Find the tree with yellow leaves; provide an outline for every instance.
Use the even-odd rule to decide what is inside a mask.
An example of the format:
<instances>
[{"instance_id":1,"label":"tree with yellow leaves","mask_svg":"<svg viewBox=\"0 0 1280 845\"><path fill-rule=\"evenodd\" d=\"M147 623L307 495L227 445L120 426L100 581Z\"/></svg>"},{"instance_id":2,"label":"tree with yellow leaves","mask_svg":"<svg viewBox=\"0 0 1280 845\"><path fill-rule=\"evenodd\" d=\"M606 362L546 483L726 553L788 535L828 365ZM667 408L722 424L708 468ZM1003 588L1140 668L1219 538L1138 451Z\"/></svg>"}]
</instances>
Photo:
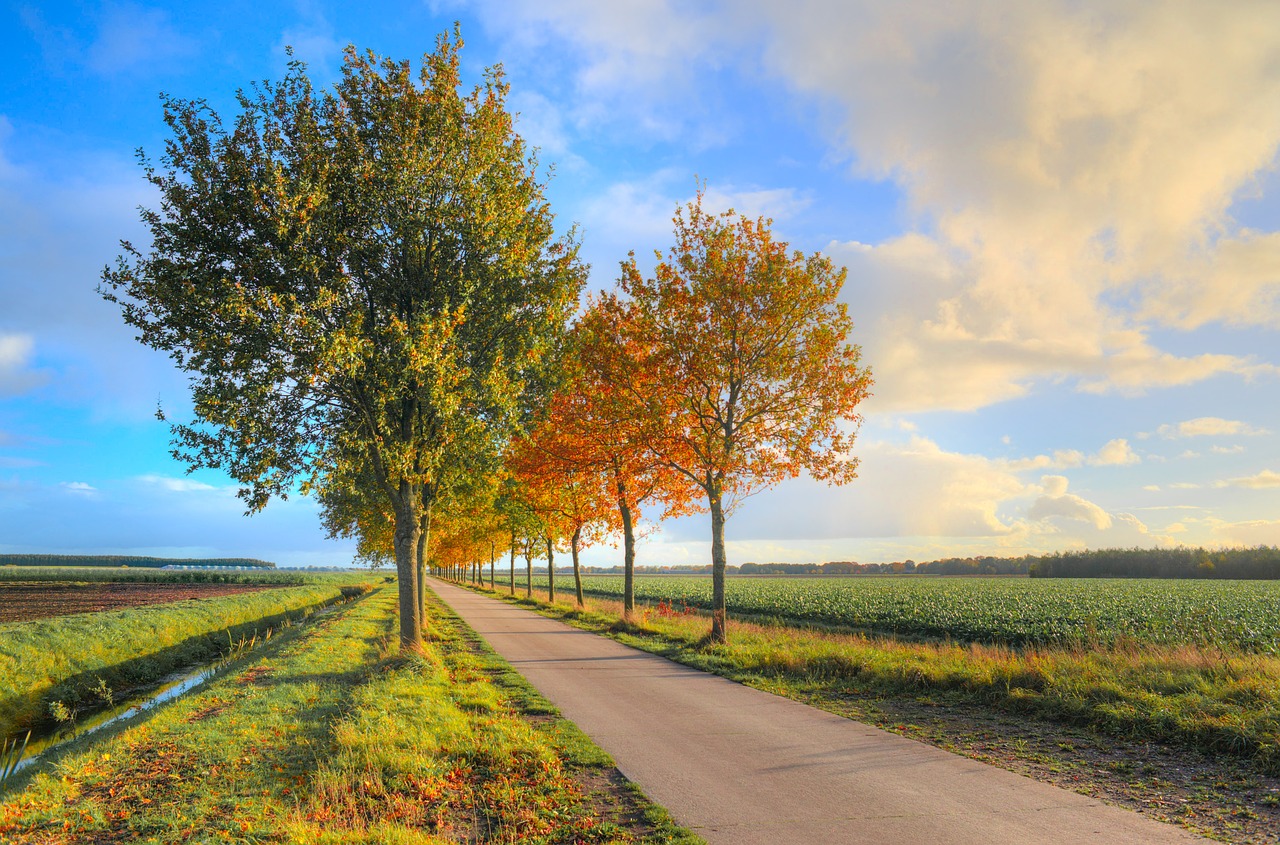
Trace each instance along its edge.
<instances>
[{"instance_id":1,"label":"tree with yellow leaves","mask_svg":"<svg viewBox=\"0 0 1280 845\"><path fill-rule=\"evenodd\" d=\"M164 100L164 116L172 135L158 168L144 157L147 180L159 191L159 208L141 214L153 240L147 253L125 242L123 256L104 272L103 289L146 344L169 353L191 376L195 420L175 426L175 453L194 467L222 468L238 481L250 511L262 509L272 497L319 489L331 480L367 479L390 517L400 593L400 640L407 649L422 642L417 560L423 530L440 490L441 473L459 455L498 452L528 396L528 387L574 307L584 276L573 235L557 236L535 161L514 129L501 70L491 69L470 93L460 91L460 35L442 36L420 69L348 48L339 82L331 91L315 92L302 64L295 61L282 82L263 84L239 95L240 116L227 128L203 101Z\"/></svg>"}]
</instances>

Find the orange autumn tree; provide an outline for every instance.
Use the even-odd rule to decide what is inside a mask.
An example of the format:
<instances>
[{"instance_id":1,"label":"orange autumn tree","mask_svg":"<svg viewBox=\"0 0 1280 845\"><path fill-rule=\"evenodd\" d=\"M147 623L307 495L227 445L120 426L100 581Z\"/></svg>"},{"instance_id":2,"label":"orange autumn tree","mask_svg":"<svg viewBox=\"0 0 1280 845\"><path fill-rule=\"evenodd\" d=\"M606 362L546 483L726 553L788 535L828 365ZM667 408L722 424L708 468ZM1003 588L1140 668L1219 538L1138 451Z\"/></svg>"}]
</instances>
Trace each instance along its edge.
<instances>
[{"instance_id":1,"label":"orange autumn tree","mask_svg":"<svg viewBox=\"0 0 1280 845\"><path fill-rule=\"evenodd\" d=\"M623 534L624 616L631 620L635 610L634 579L637 528L642 506L651 503L661 505L665 517L691 512L695 490L644 445L643 424L633 401L625 357L619 357L619 338L626 334L623 324L629 318L607 298L599 302L592 301L570 333L559 386L551 400L539 445L563 476L603 496L613 510L608 519L609 527Z\"/></svg>"},{"instance_id":2,"label":"orange autumn tree","mask_svg":"<svg viewBox=\"0 0 1280 845\"><path fill-rule=\"evenodd\" d=\"M532 509L542 518L547 543L550 595L554 602L553 544L559 537L568 536L574 576L576 604L584 607L579 550L594 541L608 522L613 502L605 478L584 457L581 442L564 409L569 400L561 393L552 398L547 416L526 435L514 441L508 455L508 468L523 489Z\"/></svg>"},{"instance_id":3,"label":"orange autumn tree","mask_svg":"<svg viewBox=\"0 0 1280 845\"><path fill-rule=\"evenodd\" d=\"M858 460L848 454L861 418L855 411L872 384L870 369L860 365L860 348L847 342L852 326L845 305L837 300L847 272L819 254L807 256L772 238L769 219L746 219L730 211L716 216L703 210L703 192L673 217L675 241L665 260L659 252L653 278L642 276L633 255L622 264L620 287L625 299L611 298L601 304L617 316L617 358L628 371L617 376L642 424L641 438L650 451L702 493L711 516L713 592L711 641L725 642L725 519L742 497L803 473L839 485L855 479Z\"/></svg>"}]
</instances>

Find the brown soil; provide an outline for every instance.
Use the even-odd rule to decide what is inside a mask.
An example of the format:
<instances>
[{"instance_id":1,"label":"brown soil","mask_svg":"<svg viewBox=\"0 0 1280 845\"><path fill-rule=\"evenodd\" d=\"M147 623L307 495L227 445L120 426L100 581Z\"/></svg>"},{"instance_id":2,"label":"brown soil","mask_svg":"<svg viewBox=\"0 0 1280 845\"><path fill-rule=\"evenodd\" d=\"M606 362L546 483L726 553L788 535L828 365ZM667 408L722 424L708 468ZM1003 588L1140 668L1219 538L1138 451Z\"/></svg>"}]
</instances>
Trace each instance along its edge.
<instances>
[{"instance_id":1,"label":"brown soil","mask_svg":"<svg viewBox=\"0 0 1280 845\"><path fill-rule=\"evenodd\" d=\"M0 624L20 622L72 614L104 611L146 605L216 597L276 588L272 585L218 584L109 583L28 582L0 584Z\"/></svg>"}]
</instances>

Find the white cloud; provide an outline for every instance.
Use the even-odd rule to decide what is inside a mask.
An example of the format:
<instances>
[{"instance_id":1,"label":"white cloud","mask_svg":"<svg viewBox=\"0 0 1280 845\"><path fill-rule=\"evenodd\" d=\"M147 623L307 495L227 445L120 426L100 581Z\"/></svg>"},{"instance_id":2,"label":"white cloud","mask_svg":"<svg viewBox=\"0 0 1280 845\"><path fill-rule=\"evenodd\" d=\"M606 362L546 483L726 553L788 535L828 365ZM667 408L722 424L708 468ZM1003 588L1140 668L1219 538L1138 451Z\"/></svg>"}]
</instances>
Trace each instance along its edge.
<instances>
[{"instance_id":1,"label":"white cloud","mask_svg":"<svg viewBox=\"0 0 1280 845\"><path fill-rule=\"evenodd\" d=\"M344 44L334 35L331 25L322 17L313 15L310 20L284 30L275 46L277 54L283 56L287 48L292 49L293 57L306 63L308 74L314 82L324 85L337 81Z\"/></svg>"},{"instance_id":2,"label":"white cloud","mask_svg":"<svg viewBox=\"0 0 1280 845\"><path fill-rule=\"evenodd\" d=\"M1126 439L1118 438L1110 441L1102 447L1096 455L1089 458L1089 464L1097 466L1121 466L1139 463L1142 459L1132 449Z\"/></svg>"},{"instance_id":3,"label":"white cloud","mask_svg":"<svg viewBox=\"0 0 1280 845\"><path fill-rule=\"evenodd\" d=\"M596 287L609 288L617 277L617 261L638 243L657 244L664 256L672 241L673 218L677 210L694 199L697 186L690 174L665 168L639 179L614 182L584 203L579 213L589 224L584 236L584 248L592 254L609 257L592 262L592 282ZM703 201L703 211L714 214L732 209L744 218L768 217L782 222L809 206L809 198L793 188L765 188L727 184L708 184ZM652 250L637 251L637 260L642 272L650 273L653 262Z\"/></svg>"},{"instance_id":4,"label":"white cloud","mask_svg":"<svg viewBox=\"0 0 1280 845\"><path fill-rule=\"evenodd\" d=\"M180 493L210 491L219 489L212 485L186 478L177 478L148 474L136 477L136 480L149 486L157 487L166 491Z\"/></svg>"},{"instance_id":5,"label":"white cloud","mask_svg":"<svg viewBox=\"0 0 1280 845\"><path fill-rule=\"evenodd\" d=\"M1068 492L1068 479L1062 476L1046 476L1040 481L1044 493L1028 508L1028 543L1033 546L1063 548L1092 548L1167 545L1174 541L1166 535L1153 534L1145 523L1131 514L1109 512L1094 502Z\"/></svg>"},{"instance_id":6,"label":"white cloud","mask_svg":"<svg viewBox=\"0 0 1280 845\"><path fill-rule=\"evenodd\" d=\"M60 482L59 487L69 493L77 495L92 497L98 493L97 488L85 482Z\"/></svg>"},{"instance_id":7,"label":"white cloud","mask_svg":"<svg viewBox=\"0 0 1280 845\"><path fill-rule=\"evenodd\" d=\"M1264 469L1255 475L1235 478L1217 482L1215 486L1220 487L1232 486L1253 489L1266 489L1280 487L1280 473L1269 469Z\"/></svg>"},{"instance_id":8,"label":"white cloud","mask_svg":"<svg viewBox=\"0 0 1280 845\"><path fill-rule=\"evenodd\" d=\"M1005 466L1014 471L1023 471L1045 469L1067 469L1081 466L1087 463L1092 466L1115 466L1136 464L1143 459L1133 451L1126 439L1118 438L1108 442L1095 454L1087 456L1079 450L1055 450L1052 456L1043 454L1028 458L1006 460Z\"/></svg>"},{"instance_id":9,"label":"white cloud","mask_svg":"<svg viewBox=\"0 0 1280 845\"><path fill-rule=\"evenodd\" d=\"M1163 437L1171 439L1204 436L1253 436L1267 434L1267 430L1255 427L1245 422L1214 417L1200 417L1179 423L1162 425L1157 429L1157 433Z\"/></svg>"},{"instance_id":10,"label":"white cloud","mask_svg":"<svg viewBox=\"0 0 1280 845\"><path fill-rule=\"evenodd\" d=\"M732 132L731 117L710 103L700 101L706 88L697 84L700 74L718 66L727 44L737 40L740 14L711 14L711 10L665 0L616 0L608 3L574 0L530 4L483 0L473 5L487 28L505 38L504 55L533 64L556 83L567 78L572 89L564 98L574 104L570 118L582 130L611 126L632 136L680 142L687 147L704 148L721 142Z\"/></svg>"},{"instance_id":11,"label":"white cloud","mask_svg":"<svg viewBox=\"0 0 1280 845\"><path fill-rule=\"evenodd\" d=\"M567 162L572 169L585 166L580 158L570 155L570 143L561 108L541 93L531 90L512 91L509 101L509 108L516 114L515 129L527 142L537 147L545 160L547 156L553 157L559 165L564 166Z\"/></svg>"},{"instance_id":12,"label":"white cloud","mask_svg":"<svg viewBox=\"0 0 1280 845\"><path fill-rule=\"evenodd\" d=\"M1252 547L1263 545L1280 545L1280 520L1260 520L1230 521L1213 518L1209 518L1202 521L1211 533L1207 542L1217 545Z\"/></svg>"},{"instance_id":13,"label":"white cloud","mask_svg":"<svg viewBox=\"0 0 1280 845\"><path fill-rule=\"evenodd\" d=\"M915 435L906 444L877 441L860 442L856 451L860 458L859 477L846 486L832 487L804 478L784 482L776 489L744 500L728 522L728 537L737 540L824 540L834 538L944 537L953 538L1006 538L1018 532L1018 526L1004 513L1012 502L1035 492L1000 462L978 455L948 452L931 440ZM665 522L661 530L668 540L702 539L706 533L705 516Z\"/></svg>"},{"instance_id":14,"label":"white cloud","mask_svg":"<svg viewBox=\"0 0 1280 845\"><path fill-rule=\"evenodd\" d=\"M920 230L868 247L859 241L833 242L826 250L853 271L845 293L879 384L867 411L968 410L1027 395L1040 384L1065 382L1084 392L1134 395L1229 374L1248 379L1276 377L1277 362L1205 349L1174 354L1151 341L1151 322L1188 327L1210 320L1275 326L1280 233L1248 231L1233 222L1231 207L1273 166L1280 143L1280 72L1272 59L1280 42L1280 7L1259 2L1210 7L1186 3L1170 8L1134 0L1089 5L1060 0L1010 6L827 0L678 5L670 0L637 0L606 4L567 0L513 6L490 1L479 4L486 25L537 55L553 40L573 45L568 71L575 82L579 123L628 120L628 131L691 142L687 115L716 113L697 101L711 86L696 85L699 72L734 61L747 77L764 68L826 107L838 145L852 155L859 175L892 179L905 191Z\"/></svg>"},{"instance_id":15,"label":"white cloud","mask_svg":"<svg viewBox=\"0 0 1280 845\"><path fill-rule=\"evenodd\" d=\"M779 222L794 216L809 206L810 200L793 189L761 189L708 186L703 202L704 211L715 213L732 210L742 217L752 219L763 217Z\"/></svg>"},{"instance_id":16,"label":"white cloud","mask_svg":"<svg viewBox=\"0 0 1280 845\"><path fill-rule=\"evenodd\" d=\"M934 233L910 237L932 241L933 268L890 259L894 244L868 265L880 284L891 279L898 310L861 309L863 291L849 295L855 312L893 315L870 329L869 358L883 377L876 407L969 409L1026 394L1036 382L1065 379L1087 392L1136 394L1152 388L1191 384L1226 372L1247 378L1276 375L1274 362L1209 351L1177 356L1152 344L1144 323L1163 314L1195 313L1201 299L1219 303L1211 318L1275 325L1276 263L1269 233L1241 233L1229 217L1233 198L1273 165L1280 140L1280 113L1263 105L1280 97L1280 75L1272 59L1280 39L1280 7L1248 3L1224 10L1190 5L1040 3L1002 6L811 0L783 7L759 2L756 9L770 22L769 65L798 88L830 102L841 117L840 140L855 154L859 173L896 179ZM1236 240L1258 249L1231 253Z\"/></svg>"},{"instance_id":17,"label":"white cloud","mask_svg":"<svg viewBox=\"0 0 1280 845\"><path fill-rule=\"evenodd\" d=\"M97 37L85 50L84 58L88 67L98 73L105 74L142 70L150 73L161 67L172 66L179 62L193 58L197 48L195 41L176 30L170 21L168 13L162 10L142 7L132 4L111 4L104 7L98 26Z\"/></svg>"},{"instance_id":18,"label":"white cloud","mask_svg":"<svg viewBox=\"0 0 1280 845\"><path fill-rule=\"evenodd\" d=\"M1052 456L1042 454L1031 458L1014 459L1007 462L1007 466L1012 470L1019 471L1042 469L1063 469L1081 466L1085 459L1084 454L1077 450L1056 450Z\"/></svg>"},{"instance_id":19,"label":"white cloud","mask_svg":"<svg viewBox=\"0 0 1280 845\"><path fill-rule=\"evenodd\" d=\"M1112 526L1112 517L1101 507L1078 496L1068 493L1069 480L1060 474L1042 477L1041 483L1044 493L1032 504L1027 513L1029 519L1037 521L1045 521L1055 518L1061 518L1085 522L1102 531Z\"/></svg>"},{"instance_id":20,"label":"white cloud","mask_svg":"<svg viewBox=\"0 0 1280 845\"><path fill-rule=\"evenodd\" d=\"M0 397L23 393L45 381L45 375L30 369L35 349L34 337L28 334L7 334L0 331Z\"/></svg>"}]
</instances>

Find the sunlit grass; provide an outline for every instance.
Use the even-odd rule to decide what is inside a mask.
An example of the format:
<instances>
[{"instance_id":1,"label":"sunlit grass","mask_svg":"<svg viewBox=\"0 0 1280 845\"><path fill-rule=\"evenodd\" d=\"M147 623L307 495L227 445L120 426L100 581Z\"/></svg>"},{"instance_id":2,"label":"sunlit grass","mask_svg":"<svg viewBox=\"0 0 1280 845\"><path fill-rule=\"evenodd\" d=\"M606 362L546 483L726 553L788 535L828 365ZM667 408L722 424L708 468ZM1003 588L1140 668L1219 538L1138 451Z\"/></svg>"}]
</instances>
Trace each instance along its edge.
<instances>
[{"instance_id":1,"label":"sunlit grass","mask_svg":"<svg viewBox=\"0 0 1280 845\"><path fill-rule=\"evenodd\" d=\"M1139 641L1165 646L1210 645L1238 650L1280 654L1280 581L1232 581L1161 579L1082 579L956 578L922 576L728 578L725 585L727 605L738 617L889 635L1030 646L1108 645ZM712 581L707 576L664 575L635 578L636 601L655 604L659 601L710 609ZM600 598L621 599L624 587L621 576L595 575L584 578L584 590ZM546 575L535 577L534 584L545 588Z\"/></svg>"},{"instance_id":2,"label":"sunlit grass","mask_svg":"<svg viewBox=\"0 0 1280 845\"><path fill-rule=\"evenodd\" d=\"M637 805L654 819L642 837L617 824L575 777L585 768L608 764L601 752L568 737L549 706L512 679L510 669L475 644L454 616L433 608L426 645L421 654L395 654L395 591L384 588L307 627L292 629L263 648L252 661L164 709L144 723L67 754L53 767L18 777L18 787L0 803L0 841L20 843L141 842L347 843L552 842L697 842L641 801Z\"/></svg>"},{"instance_id":3,"label":"sunlit grass","mask_svg":"<svg viewBox=\"0 0 1280 845\"><path fill-rule=\"evenodd\" d=\"M49 719L51 705L57 702L72 710L95 701L95 690L101 682L114 689L153 682L180 667L214 658L259 625L272 625L283 618L339 599L343 589L335 584L296 587L117 610L72 615L0 625L0 739Z\"/></svg>"},{"instance_id":4,"label":"sunlit grass","mask_svg":"<svg viewBox=\"0 0 1280 845\"><path fill-rule=\"evenodd\" d=\"M971 643L909 641L887 636L818 632L780 624L734 622L727 645L705 644L709 621L699 614L643 607L633 625L623 623L621 602L591 597L584 612L560 600L550 612L584 628L610 634L624 642L715 673L796 698L817 701L833 695L930 696L955 703L989 706L1038 718L1090 726L1113 735L1166 742L1253 758L1263 772L1280 775L1280 657L1185 644L1162 646L1119 638L1105 645L1012 647ZM546 593L534 591L544 609Z\"/></svg>"}]
</instances>

